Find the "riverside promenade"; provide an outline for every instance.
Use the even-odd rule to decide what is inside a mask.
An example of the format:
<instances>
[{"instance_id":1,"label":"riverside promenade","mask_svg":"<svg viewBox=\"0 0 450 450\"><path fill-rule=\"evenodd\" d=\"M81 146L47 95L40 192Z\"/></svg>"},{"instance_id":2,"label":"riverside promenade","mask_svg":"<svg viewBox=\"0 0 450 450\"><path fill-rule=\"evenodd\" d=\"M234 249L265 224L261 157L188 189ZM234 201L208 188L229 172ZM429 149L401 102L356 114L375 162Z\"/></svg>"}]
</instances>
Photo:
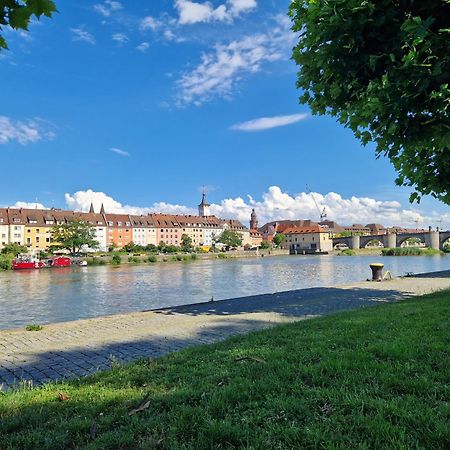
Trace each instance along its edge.
<instances>
[{"instance_id":1,"label":"riverside promenade","mask_svg":"<svg viewBox=\"0 0 450 450\"><path fill-rule=\"evenodd\" d=\"M292 322L351 309L376 305L382 302L393 302L413 296L450 288L450 271L446 271L403 278L382 282L362 282L343 286L316 288L267 294L193 305L174 307L153 311L133 313L48 325L39 331L12 330L0 331L0 390L7 390L18 386L22 383L35 386L51 381L85 376L100 370L104 370L119 362L129 362L143 358L154 358L193 345L213 343L234 335L266 328L279 323Z\"/></svg>"}]
</instances>

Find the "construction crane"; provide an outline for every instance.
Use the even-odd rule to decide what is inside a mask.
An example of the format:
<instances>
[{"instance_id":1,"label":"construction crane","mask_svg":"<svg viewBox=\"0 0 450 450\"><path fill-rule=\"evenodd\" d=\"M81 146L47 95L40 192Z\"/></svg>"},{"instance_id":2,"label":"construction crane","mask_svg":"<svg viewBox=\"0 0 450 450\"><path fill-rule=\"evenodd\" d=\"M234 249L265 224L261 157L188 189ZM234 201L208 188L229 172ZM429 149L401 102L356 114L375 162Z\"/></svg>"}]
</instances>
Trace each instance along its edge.
<instances>
[{"instance_id":1,"label":"construction crane","mask_svg":"<svg viewBox=\"0 0 450 450\"><path fill-rule=\"evenodd\" d=\"M327 216L326 207L324 206L322 210L320 208L313 193L309 188L310 187L306 186L306 190L308 194L310 194L312 198L319 213L321 223L325 218L326 220Z\"/></svg>"}]
</instances>

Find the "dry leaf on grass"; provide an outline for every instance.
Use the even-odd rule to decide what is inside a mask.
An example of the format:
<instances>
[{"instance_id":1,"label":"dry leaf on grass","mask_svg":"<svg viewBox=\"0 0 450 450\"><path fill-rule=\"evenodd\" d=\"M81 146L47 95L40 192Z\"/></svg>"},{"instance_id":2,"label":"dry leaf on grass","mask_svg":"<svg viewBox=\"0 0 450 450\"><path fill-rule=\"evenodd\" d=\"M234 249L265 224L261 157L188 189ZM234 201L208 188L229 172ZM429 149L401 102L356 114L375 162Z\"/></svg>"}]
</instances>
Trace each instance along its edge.
<instances>
[{"instance_id":1,"label":"dry leaf on grass","mask_svg":"<svg viewBox=\"0 0 450 450\"><path fill-rule=\"evenodd\" d=\"M138 407L130 411L128 414L130 416L134 415L145 410L149 408L150 404L150 400L148 400L148 396L146 396L139 405Z\"/></svg>"},{"instance_id":2,"label":"dry leaf on grass","mask_svg":"<svg viewBox=\"0 0 450 450\"><path fill-rule=\"evenodd\" d=\"M66 401L70 399L70 395L69 397L68 395L61 392L60 392L58 396L58 399L61 401Z\"/></svg>"}]
</instances>

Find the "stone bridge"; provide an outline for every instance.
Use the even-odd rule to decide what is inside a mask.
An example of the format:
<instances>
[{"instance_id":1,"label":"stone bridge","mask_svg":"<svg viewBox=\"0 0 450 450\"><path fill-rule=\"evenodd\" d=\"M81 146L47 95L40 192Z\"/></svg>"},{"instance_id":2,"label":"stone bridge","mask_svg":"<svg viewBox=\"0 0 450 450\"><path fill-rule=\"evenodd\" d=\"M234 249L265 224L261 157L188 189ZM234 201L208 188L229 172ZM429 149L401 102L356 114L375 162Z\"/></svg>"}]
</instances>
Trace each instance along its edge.
<instances>
[{"instance_id":1,"label":"stone bridge","mask_svg":"<svg viewBox=\"0 0 450 450\"><path fill-rule=\"evenodd\" d=\"M381 242L385 248L391 248L400 247L403 242L411 238L416 238L423 242L427 247L435 249L442 250L446 241L450 239L450 231L428 231L430 232L393 234L377 235L355 236L335 238L332 238L333 248L338 244L344 244L348 246L348 248L353 249L365 248L369 242L375 240Z\"/></svg>"}]
</instances>

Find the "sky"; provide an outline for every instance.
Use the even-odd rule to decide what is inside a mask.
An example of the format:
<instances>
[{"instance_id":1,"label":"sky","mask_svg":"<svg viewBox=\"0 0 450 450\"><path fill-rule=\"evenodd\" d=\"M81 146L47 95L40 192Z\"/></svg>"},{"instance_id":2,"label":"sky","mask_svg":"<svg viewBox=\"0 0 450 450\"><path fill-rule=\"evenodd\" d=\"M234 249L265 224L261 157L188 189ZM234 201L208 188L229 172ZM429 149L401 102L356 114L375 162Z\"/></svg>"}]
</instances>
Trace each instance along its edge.
<instances>
[{"instance_id":1,"label":"sky","mask_svg":"<svg viewBox=\"0 0 450 450\"><path fill-rule=\"evenodd\" d=\"M330 117L312 116L307 106L299 104L295 63L290 59L297 37L291 30L288 15L289 0L223 0L199 1L177 0L90 1L56 0L59 13L31 24L29 33L4 30L11 50L0 52L0 81L2 88L0 108L0 205L52 207L87 210L92 200L97 210L104 203L107 211L138 213L156 212L195 213L202 189L206 189L213 213L225 218L238 218L247 224L252 207L256 209L260 222L285 218L320 219L313 197L321 210L325 205L329 219L343 224L376 222L413 227L439 226L450 229L450 208L430 197L417 204L409 204L410 189L395 186L396 173L387 159L376 159L373 146L362 147L349 131Z\"/></svg>"}]
</instances>

